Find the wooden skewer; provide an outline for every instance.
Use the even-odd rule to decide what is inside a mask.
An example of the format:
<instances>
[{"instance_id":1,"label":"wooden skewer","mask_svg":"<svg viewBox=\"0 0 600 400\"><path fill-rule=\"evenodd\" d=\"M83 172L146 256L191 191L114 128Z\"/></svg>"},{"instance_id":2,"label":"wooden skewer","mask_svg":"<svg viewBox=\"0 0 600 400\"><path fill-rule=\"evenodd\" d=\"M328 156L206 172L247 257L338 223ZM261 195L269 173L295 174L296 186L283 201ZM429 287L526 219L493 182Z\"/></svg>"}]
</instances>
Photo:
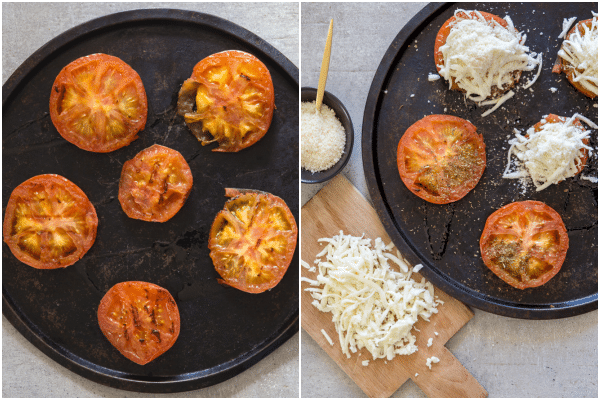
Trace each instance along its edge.
<instances>
[{"instance_id":1,"label":"wooden skewer","mask_svg":"<svg viewBox=\"0 0 600 400\"><path fill-rule=\"evenodd\" d=\"M329 66L330 57L331 53L332 35L333 27L333 19L331 19L327 38L321 66L320 75L318 85L316 104L317 111L319 112L321 107L322 102L326 84Z\"/></svg>"}]
</instances>

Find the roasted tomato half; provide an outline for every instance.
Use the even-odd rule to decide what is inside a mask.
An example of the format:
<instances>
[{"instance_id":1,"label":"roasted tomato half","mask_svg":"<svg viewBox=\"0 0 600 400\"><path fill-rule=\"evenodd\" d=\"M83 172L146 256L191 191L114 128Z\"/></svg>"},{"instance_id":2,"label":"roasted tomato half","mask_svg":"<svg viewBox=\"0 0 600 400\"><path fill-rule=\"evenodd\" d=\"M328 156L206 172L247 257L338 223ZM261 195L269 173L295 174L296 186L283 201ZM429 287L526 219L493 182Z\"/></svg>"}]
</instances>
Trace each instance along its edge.
<instances>
[{"instance_id":1,"label":"roasted tomato half","mask_svg":"<svg viewBox=\"0 0 600 400\"><path fill-rule=\"evenodd\" d=\"M595 93L591 90L583 85L580 80L575 80L574 72L577 70L582 73L585 69L573 66L570 62L559 56L557 62L554 66L551 72L557 73L564 72L568 80L575 88L588 97L593 99L597 97L597 93ZM566 40L570 40L577 30L583 35L586 27L588 29L593 29L593 19L589 19L578 22L566 35ZM591 85L595 85L597 90L597 83L590 82ZM565 43L561 47L565 52ZM596 46L597 48L597 41Z\"/></svg>"},{"instance_id":2,"label":"roasted tomato half","mask_svg":"<svg viewBox=\"0 0 600 400\"><path fill-rule=\"evenodd\" d=\"M232 198L227 201L223 210L218 213L211 227L209 242L210 255L216 270L224 280L220 282L249 293L261 293L276 286L284 276L292 260L297 240L297 227L294 217L284 201L280 198L268 193L250 190L226 189L226 196Z\"/></svg>"},{"instance_id":3,"label":"roasted tomato half","mask_svg":"<svg viewBox=\"0 0 600 400\"><path fill-rule=\"evenodd\" d=\"M452 15L442 26L438 32L434 45L434 58L437 71L440 72L441 68L444 64L444 60L443 53L439 50L441 46L445 45L448 37L451 32L453 23L456 21L456 17ZM516 84L520 79L522 71L516 70L511 72L511 84L500 87L493 85L491 89L491 98L494 98L506 92ZM481 11L479 11L486 21L494 20L500 25L506 28L508 24L505 20L493 14ZM456 81L454 77L451 77L452 82L451 89L463 92L465 92ZM475 11L468 11L457 14L461 17L475 18Z\"/></svg>"},{"instance_id":4,"label":"roasted tomato half","mask_svg":"<svg viewBox=\"0 0 600 400\"><path fill-rule=\"evenodd\" d=\"M178 113L183 116L187 125L203 146L216 141L220 145L212 151L227 152L236 152L252 145L264 136L270 126L274 109L274 91L271 76L265 65L253 55L239 51L226 51L211 55L200 61L194 68L191 78L185 81L179 93Z\"/></svg>"},{"instance_id":5,"label":"roasted tomato half","mask_svg":"<svg viewBox=\"0 0 600 400\"><path fill-rule=\"evenodd\" d=\"M89 250L95 241L98 223L95 208L81 189L73 183L62 176L51 174L34 176L16 187L13 191L8 202L3 227L4 240L17 259L35 268L42 269L52 269L66 267L75 263Z\"/></svg>"},{"instance_id":6,"label":"roasted tomato half","mask_svg":"<svg viewBox=\"0 0 600 400\"><path fill-rule=\"evenodd\" d=\"M166 289L151 283L136 281L117 283L103 296L98 309L98 320L100 329L114 347L124 356L137 364L144 365L161 355L171 348L177 339L180 331L180 317L177 305L171 295Z\"/></svg>"},{"instance_id":7,"label":"roasted tomato half","mask_svg":"<svg viewBox=\"0 0 600 400\"><path fill-rule=\"evenodd\" d=\"M94 54L76 59L61 70L53 85L50 98L50 115L54 125L63 138L84 150L103 153L113 151L129 144L138 137L137 133L145 127L148 112L146 93L139 75L127 64L117 57L104 54Z\"/></svg>"},{"instance_id":8,"label":"roasted tomato half","mask_svg":"<svg viewBox=\"0 0 600 400\"><path fill-rule=\"evenodd\" d=\"M165 222L174 216L182 207L190 193L193 182L192 174L188 164L179 152L170 148L155 144L139 153L131 160L124 163L119 184L119 193L118 198L125 213L131 218L155 222Z\"/></svg>"},{"instance_id":9,"label":"roasted tomato half","mask_svg":"<svg viewBox=\"0 0 600 400\"><path fill-rule=\"evenodd\" d=\"M543 125L547 123L563 123L568 120L568 118L559 116L552 114L550 114L544 118L545 122L540 121L534 125L534 130L537 132L541 130ZM577 167L577 171L575 175L579 174L585 167L589 156L587 149L582 148L581 150L580 163ZM573 122L573 125L585 132L585 129L579 120L576 118ZM582 142L587 145L589 144L589 139L585 138L586 139L582 139Z\"/></svg>"},{"instance_id":10,"label":"roasted tomato half","mask_svg":"<svg viewBox=\"0 0 600 400\"><path fill-rule=\"evenodd\" d=\"M401 179L410 191L428 202L439 204L445 204L459 200L475 187L483 174L486 164L485 146L481 135L476 134L476 127L466 120L457 117L445 115L431 115L420 120L408 128L399 142L397 153L397 163Z\"/></svg>"},{"instance_id":11,"label":"roasted tomato half","mask_svg":"<svg viewBox=\"0 0 600 400\"><path fill-rule=\"evenodd\" d=\"M520 289L536 287L544 284L558 273L564 261L569 244L569 240L565 226L559 214L553 209L542 202L534 201L524 201L509 204L494 212L487 220L480 241L480 247L483 260L486 266L500 278L511 286Z\"/></svg>"}]
</instances>

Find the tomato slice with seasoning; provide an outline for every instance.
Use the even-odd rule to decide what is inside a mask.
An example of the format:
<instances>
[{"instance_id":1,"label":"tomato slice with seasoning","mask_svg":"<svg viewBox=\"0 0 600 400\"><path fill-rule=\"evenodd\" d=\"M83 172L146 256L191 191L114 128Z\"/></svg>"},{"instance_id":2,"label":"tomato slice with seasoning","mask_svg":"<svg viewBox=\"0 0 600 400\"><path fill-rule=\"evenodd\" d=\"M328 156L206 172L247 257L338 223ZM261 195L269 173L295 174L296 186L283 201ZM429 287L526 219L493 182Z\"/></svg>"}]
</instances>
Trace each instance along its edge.
<instances>
[{"instance_id":1,"label":"tomato slice with seasoning","mask_svg":"<svg viewBox=\"0 0 600 400\"><path fill-rule=\"evenodd\" d=\"M193 184L193 178L189 166L182 155L178 151L156 144L138 153L132 160L124 163L121 175L118 198L125 213L131 218L154 222L164 222L170 219L181 209L189 195Z\"/></svg>"},{"instance_id":2,"label":"tomato slice with seasoning","mask_svg":"<svg viewBox=\"0 0 600 400\"><path fill-rule=\"evenodd\" d=\"M55 269L72 265L85 255L95 241L98 223L95 208L81 189L72 182L61 176L52 174L34 176L15 188L8 201L3 226L3 237L15 257L24 263L38 269Z\"/></svg>"},{"instance_id":3,"label":"tomato slice with seasoning","mask_svg":"<svg viewBox=\"0 0 600 400\"><path fill-rule=\"evenodd\" d=\"M462 198L477 185L485 169L486 161L485 146L482 135L476 134L476 127L468 121L454 116L444 115L430 115L420 120L409 127L400 140L397 151L397 163L400 176L407 188L416 195L429 202L439 204L445 204L456 201Z\"/></svg>"},{"instance_id":4,"label":"tomato slice with seasoning","mask_svg":"<svg viewBox=\"0 0 600 400\"><path fill-rule=\"evenodd\" d=\"M450 34L452 27L456 20L456 16L451 16L442 26L438 32L434 44L434 58L437 71L440 72L441 68L444 64L444 60L442 52L438 49L446 44L447 39ZM503 27L508 27L508 23L503 18L483 11L479 11L486 21L495 21ZM492 86L492 97L494 97L509 90L512 85L509 87L498 88L497 86ZM475 18L475 11L458 12L459 17L464 18L468 17L472 19ZM521 70L513 71L513 85L519 81L521 74ZM454 78L452 76L452 90L465 91L459 87Z\"/></svg>"},{"instance_id":5,"label":"tomato slice with seasoning","mask_svg":"<svg viewBox=\"0 0 600 400\"><path fill-rule=\"evenodd\" d=\"M515 288L522 289L537 287L546 283L559 272L566 256L569 245L569 240L565 226L560 216L554 209L539 201L523 201L509 204L499 209L488 217L480 241L480 247L483 260L486 266L501 279Z\"/></svg>"},{"instance_id":6,"label":"tomato slice with seasoning","mask_svg":"<svg viewBox=\"0 0 600 400\"><path fill-rule=\"evenodd\" d=\"M101 331L115 348L124 356L137 364L144 365L157 358L171 348L179 336L180 330L180 314L176 303L172 296L166 289L151 283L136 281L117 283L103 296L98 309L98 320Z\"/></svg>"},{"instance_id":7,"label":"tomato slice with seasoning","mask_svg":"<svg viewBox=\"0 0 600 400\"><path fill-rule=\"evenodd\" d=\"M261 293L276 286L281 281L291 262L296 246L298 232L295 220L290 210L282 199L269 193L240 189L226 189L226 196L231 198L217 215L211 227L209 242L210 255L216 270L223 279L220 282L249 293Z\"/></svg>"},{"instance_id":8,"label":"tomato slice with seasoning","mask_svg":"<svg viewBox=\"0 0 600 400\"><path fill-rule=\"evenodd\" d=\"M183 116L188 127L203 145L218 142L219 146L212 151L221 152L236 152L252 145L262 138L270 127L274 109L274 91L271 76L265 65L253 55L239 51L226 51L211 55L200 61L194 68L191 78L185 81L179 93L178 106L178 113Z\"/></svg>"},{"instance_id":9,"label":"tomato slice with seasoning","mask_svg":"<svg viewBox=\"0 0 600 400\"><path fill-rule=\"evenodd\" d=\"M103 153L113 151L129 144L138 137L137 133L145 127L148 108L145 90L140 77L130 66L117 57L104 54L94 54L77 59L64 67L56 78L52 88L50 99L50 114L53 124L63 138L84 150Z\"/></svg>"},{"instance_id":10,"label":"tomato slice with seasoning","mask_svg":"<svg viewBox=\"0 0 600 400\"><path fill-rule=\"evenodd\" d=\"M534 125L534 131L539 132L545 124L550 123L562 123L566 122L569 118L559 116L552 114L550 114L543 119L544 122L540 121ZM579 174L586 166L589 155L586 149L582 148L581 151L580 162L577 167L577 171L575 175ZM578 119L573 120L573 125L580 129L581 131L585 131L584 127ZM581 140L585 145L589 145L589 139L585 138Z\"/></svg>"},{"instance_id":11,"label":"tomato slice with seasoning","mask_svg":"<svg viewBox=\"0 0 600 400\"><path fill-rule=\"evenodd\" d=\"M579 82L575 80L574 71L577 70L571 63L559 56L552 70L553 73L557 73L564 72L568 80L575 88L588 97L593 99L597 97L597 94L588 89ZM577 28L582 36L583 34L584 36L585 28L592 29L593 23L592 19L589 19L578 22L574 27L573 26L566 36L566 40L569 40L570 38L576 31ZM564 49L564 44L560 47ZM584 70L581 68L580 72Z\"/></svg>"}]
</instances>

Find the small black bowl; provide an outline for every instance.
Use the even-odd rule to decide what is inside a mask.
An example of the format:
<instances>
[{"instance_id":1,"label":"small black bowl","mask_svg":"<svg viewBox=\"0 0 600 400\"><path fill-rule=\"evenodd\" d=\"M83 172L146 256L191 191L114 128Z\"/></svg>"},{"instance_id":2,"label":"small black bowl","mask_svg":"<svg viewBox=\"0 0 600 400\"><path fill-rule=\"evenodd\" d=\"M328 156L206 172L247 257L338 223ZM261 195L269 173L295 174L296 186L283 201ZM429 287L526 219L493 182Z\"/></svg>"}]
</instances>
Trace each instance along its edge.
<instances>
[{"instance_id":1,"label":"small black bowl","mask_svg":"<svg viewBox=\"0 0 600 400\"><path fill-rule=\"evenodd\" d=\"M324 182L332 178L342 170L350 158L353 146L354 134L352 122L349 113L340 100L325 90L323 98L323 103L333 110L336 116L341 123L345 130L346 138L345 148L339 161L328 169L323 171L313 173L304 169L301 170L301 183L319 183ZM317 88L302 87L301 92L301 102L310 102L316 100L317 94Z\"/></svg>"}]
</instances>

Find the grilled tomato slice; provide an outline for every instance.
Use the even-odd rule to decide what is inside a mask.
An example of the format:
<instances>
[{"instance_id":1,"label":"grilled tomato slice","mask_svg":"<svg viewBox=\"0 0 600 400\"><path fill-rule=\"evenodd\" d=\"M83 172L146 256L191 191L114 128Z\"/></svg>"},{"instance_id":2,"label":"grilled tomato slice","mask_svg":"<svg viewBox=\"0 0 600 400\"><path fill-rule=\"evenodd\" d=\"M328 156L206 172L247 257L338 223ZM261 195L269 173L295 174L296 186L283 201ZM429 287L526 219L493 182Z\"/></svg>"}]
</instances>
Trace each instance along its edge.
<instances>
[{"instance_id":1,"label":"grilled tomato slice","mask_svg":"<svg viewBox=\"0 0 600 400\"><path fill-rule=\"evenodd\" d=\"M486 266L500 278L511 286L520 289L536 287L544 284L558 273L564 261L569 244L569 240L565 226L559 214L553 209L542 202L534 201L523 201L509 204L499 209L488 217L480 241L480 247L483 260Z\"/></svg>"},{"instance_id":2,"label":"grilled tomato slice","mask_svg":"<svg viewBox=\"0 0 600 400\"><path fill-rule=\"evenodd\" d=\"M261 293L276 286L281 281L291 262L297 242L297 227L294 217L284 201L280 198L269 193L240 189L226 189L226 196L231 198L217 215L211 227L209 242L210 255L216 270L224 278L220 282L249 293Z\"/></svg>"},{"instance_id":3,"label":"grilled tomato slice","mask_svg":"<svg viewBox=\"0 0 600 400\"><path fill-rule=\"evenodd\" d=\"M137 281L130 281L116 284L103 296L98 309L98 320L100 329L114 347L124 356L137 364L144 365L161 355L171 348L179 336L180 328L180 317L178 307L170 293L165 289L155 284Z\"/></svg>"},{"instance_id":4,"label":"grilled tomato slice","mask_svg":"<svg viewBox=\"0 0 600 400\"><path fill-rule=\"evenodd\" d=\"M95 241L98 223L95 208L81 189L73 183L62 176L51 174L46 174L33 177L22 183L14 189L8 201L3 227L3 237L15 257L22 262L38 269L53 269L65 267L73 264L85 255Z\"/></svg>"},{"instance_id":5,"label":"grilled tomato slice","mask_svg":"<svg viewBox=\"0 0 600 400\"><path fill-rule=\"evenodd\" d=\"M113 151L129 144L137 138L137 133L145 127L148 112L146 93L139 75L127 64L117 57L104 54L94 54L77 59L64 67L56 78L52 88L50 99L50 114L53 124L63 138L84 150L103 153Z\"/></svg>"},{"instance_id":6,"label":"grilled tomato slice","mask_svg":"<svg viewBox=\"0 0 600 400\"><path fill-rule=\"evenodd\" d=\"M445 204L459 200L475 187L484 172L486 161L485 147L482 135L476 134L476 127L466 120L457 117L446 115L431 115L420 120L409 127L400 140L397 151L397 164L401 179L411 192L429 202L439 204Z\"/></svg>"},{"instance_id":7,"label":"grilled tomato slice","mask_svg":"<svg viewBox=\"0 0 600 400\"><path fill-rule=\"evenodd\" d=\"M188 164L179 152L170 148L155 144L139 153L131 160L124 163L119 184L119 193L118 198L125 213L131 218L155 222L165 222L174 216L182 207L190 193L193 182L192 174Z\"/></svg>"},{"instance_id":8,"label":"grilled tomato slice","mask_svg":"<svg viewBox=\"0 0 600 400\"><path fill-rule=\"evenodd\" d=\"M236 152L252 145L264 136L270 126L274 109L274 91L271 76L265 65L253 55L239 51L226 51L211 55L200 61L194 68L191 78L185 81L179 93L178 106L178 114L184 116L185 122L192 132L203 145L218 142L219 146L212 150L220 152Z\"/></svg>"},{"instance_id":9,"label":"grilled tomato slice","mask_svg":"<svg viewBox=\"0 0 600 400\"><path fill-rule=\"evenodd\" d=\"M568 80L575 88L588 97L593 99L597 97L597 82L579 77L575 77L575 72L583 73L584 71L592 75L597 77L597 63L595 69L590 65L581 61L576 55L582 51L588 52L592 49L587 49L585 45L595 46L597 53L597 29L598 31L597 22L593 19L589 19L578 22L568 33L560 49L565 53L564 57L559 54L558 59L552 70L553 73L557 73L564 72ZM586 35L586 31L593 33L586 36L591 39L590 41L583 39ZM579 36L580 40L575 40L575 35ZM573 46L579 47L574 51Z\"/></svg>"}]
</instances>

